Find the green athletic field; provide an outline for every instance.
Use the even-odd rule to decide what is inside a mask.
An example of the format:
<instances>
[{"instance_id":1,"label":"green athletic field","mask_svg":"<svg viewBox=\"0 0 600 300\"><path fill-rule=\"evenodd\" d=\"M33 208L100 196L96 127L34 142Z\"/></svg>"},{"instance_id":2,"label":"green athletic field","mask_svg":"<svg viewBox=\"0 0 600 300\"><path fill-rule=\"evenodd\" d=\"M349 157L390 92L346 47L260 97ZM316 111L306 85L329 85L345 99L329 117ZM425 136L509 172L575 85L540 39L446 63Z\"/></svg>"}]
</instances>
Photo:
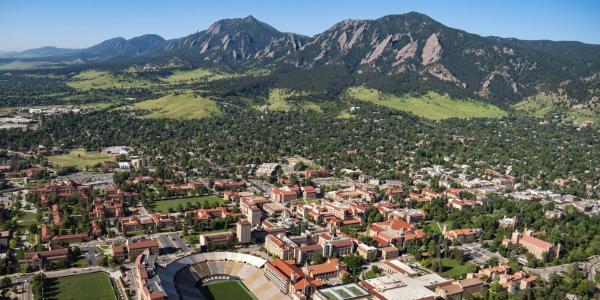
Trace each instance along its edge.
<instances>
[{"instance_id":1,"label":"green athletic field","mask_svg":"<svg viewBox=\"0 0 600 300\"><path fill-rule=\"evenodd\" d=\"M86 274L76 275L57 278L47 279L45 280L44 289L44 299L64 300L81 299L108 300L116 300L116 297L108 275L102 272L95 272Z\"/></svg>"},{"instance_id":2,"label":"green athletic field","mask_svg":"<svg viewBox=\"0 0 600 300\"><path fill-rule=\"evenodd\" d=\"M206 283L202 286L202 290L205 295L210 299L215 300L227 300L231 299L240 300L254 300L256 299L251 293L240 281L234 280L217 280Z\"/></svg>"}]
</instances>

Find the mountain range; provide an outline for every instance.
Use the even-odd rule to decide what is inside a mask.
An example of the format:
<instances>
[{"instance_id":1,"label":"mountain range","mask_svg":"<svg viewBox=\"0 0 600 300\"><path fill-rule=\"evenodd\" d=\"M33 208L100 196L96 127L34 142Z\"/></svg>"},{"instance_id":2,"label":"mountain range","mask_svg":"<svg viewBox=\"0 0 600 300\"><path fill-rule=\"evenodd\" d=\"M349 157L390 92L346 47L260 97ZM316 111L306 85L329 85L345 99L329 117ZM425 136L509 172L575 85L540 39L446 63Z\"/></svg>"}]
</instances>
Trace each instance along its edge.
<instances>
[{"instance_id":1,"label":"mountain range","mask_svg":"<svg viewBox=\"0 0 600 300\"><path fill-rule=\"evenodd\" d=\"M161 64L173 59L184 62L190 67L207 67L240 70L267 68L277 73L306 74L339 73L338 79L326 79L334 76L324 76L326 80L345 80L347 84L365 84L391 93L422 92L435 89L457 97L477 98L500 104L509 104L529 98L550 95L570 106L576 105L596 109L600 108L600 45L542 40L534 41L495 37L484 37L446 26L425 15L413 12L408 14L386 16L373 20L345 20L312 37L291 33L281 32L273 27L252 17L220 20L207 29L178 39L166 40L157 35L149 34L130 39L114 38L85 49L66 49L47 47L0 55L5 60L45 59L50 61L75 60L84 63L103 63L128 62Z\"/></svg>"}]
</instances>

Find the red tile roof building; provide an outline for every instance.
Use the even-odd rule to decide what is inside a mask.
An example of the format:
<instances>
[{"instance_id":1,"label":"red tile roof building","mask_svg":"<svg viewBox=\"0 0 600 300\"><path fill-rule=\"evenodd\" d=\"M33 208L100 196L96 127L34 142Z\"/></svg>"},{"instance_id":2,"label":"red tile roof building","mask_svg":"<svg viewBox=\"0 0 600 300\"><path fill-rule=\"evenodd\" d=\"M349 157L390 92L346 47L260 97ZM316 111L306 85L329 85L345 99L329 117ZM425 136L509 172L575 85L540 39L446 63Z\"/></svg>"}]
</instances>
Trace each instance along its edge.
<instances>
[{"instance_id":1,"label":"red tile roof building","mask_svg":"<svg viewBox=\"0 0 600 300\"><path fill-rule=\"evenodd\" d=\"M293 260L286 260L276 259L269 262L265 265L265 276L272 282L285 294L293 294L298 299L306 299L306 296L310 295L315 292L315 288L323 285L323 281L305 277L304 273L295 265Z\"/></svg>"},{"instance_id":2,"label":"red tile roof building","mask_svg":"<svg viewBox=\"0 0 600 300\"><path fill-rule=\"evenodd\" d=\"M275 202L284 203L294 200L298 198L298 190L287 187L282 187L284 188L273 188L271 192L271 200Z\"/></svg>"},{"instance_id":3,"label":"red tile roof building","mask_svg":"<svg viewBox=\"0 0 600 300\"><path fill-rule=\"evenodd\" d=\"M159 255L159 244L157 240L147 239L145 240L136 241L132 242L128 240L127 245L128 256L132 259L138 256L147 249L151 255Z\"/></svg>"},{"instance_id":4,"label":"red tile roof building","mask_svg":"<svg viewBox=\"0 0 600 300\"><path fill-rule=\"evenodd\" d=\"M137 288L138 300L160 300L167 299L167 296L160 284L156 281L160 280L154 270L154 256L149 249L145 249L135 258L134 274L133 278Z\"/></svg>"},{"instance_id":5,"label":"red tile roof building","mask_svg":"<svg viewBox=\"0 0 600 300\"><path fill-rule=\"evenodd\" d=\"M239 182L230 181L228 180L224 180L220 179L215 181L213 186L217 189L222 189L220 190L227 189L238 189L242 188L246 186L244 182L239 181Z\"/></svg>"},{"instance_id":6,"label":"red tile roof building","mask_svg":"<svg viewBox=\"0 0 600 300\"><path fill-rule=\"evenodd\" d=\"M103 232L102 229L96 220L92 220L91 223L91 231L93 236L97 238L97 237L101 236Z\"/></svg>"},{"instance_id":7,"label":"red tile roof building","mask_svg":"<svg viewBox=\"0 0 600 300\"><path fill-rule=\"evenodd\" d=\"M421 239L425 237L425 232L421 229L415 229L413 224L400 220L390 220L388 221L373 223L369 229L369 236L371 237L381 246L393 245L416 239Z\"/></svg>"},{"instance_id":8,"label":"red tile roof building","mask_svg":"<svg viewBox=\"0 0 600 300\"><path fill-rule=\"evenodd\" d=\"M56 248L45 251L26 253L24 261L27 266L32 269L45 268L51 265L55 265L68 262L69 258L68 253L68 249L56 247Z\"/></svg>"},{"instance_id":9,"label":"red tile roof building","mask_svg":"<svg viewBox=\"0 0 600 300\"><path fill-rule=\"evenodd\" d=\"M231 232L216 232L218 233L213 233L203 234L199 236L199 240L200 246L207 247L205 246L217 245L221 245L226 244L232 242L234 238L234 234Z\"/></svg>"},{"instance_id":10,"label":"red tile roof building","mask_svg":"<svg viewBox=\"0 0 600 300\"><path fill-rule=\"evenodd\" d=\"M60 226L62 223L62 213L61 213L59 204L53 204L51 208L53 216L53 222L55 226Z\"/></svg>"},{"instance_id":11,"label":"red tile roof building","mask_svg":"<svg viewBox=\"0 0 600 300\"><path fill-rule=\"evenodd\" d=\"M268 253L277 257L284 260L295 259L295 245L293 244L287 243L283 240L275 235L270 234L265 237L265 247Z\"/></svg>"},{"instance_id":12,"label":"red tile roof building","mask_svg":"<svg viewBox=\"0 0 600 300\"><path fill-rule=\"evenodd\" d=\"M88 240L88 233L86 232L81 232L83 233L73 234L59 235L52 238L52 241L58 243L65 243L69 244L76 243L80 243L84 241Z\"/></svg>"},{"instance_id":13,"label":"red tile roof building","mask_svg":"<svg viewBox=\"0 0 600 300\"><path fill-rule=\"evenodd\" d=\"M102 220L106 218L120 218L124 216L124 211L125 209L121 199L117 198L113 199L104 200L98 199L94 200L94 206L93 210L89 213L89 217L95 219Z\"/></svg>"},{"instance_id":14,"label":"red tile roof building","mask_svg":"<svg viewBox=\"0 0 600 300\"><path fill-rule=\"evenodd\" d=\"M43 223L41 229L41 238L43 242L50 240L52 234L50 232L48 228L47 224Z\"/></svg>"},{"instance_id":15,"label":"red tile roof building","mask_svg":"<svg viewBox=\"0 0 600 300\"><path fill-rule=\"evenodd\" d=\"M326 260L327 262L320 264L308 266L308 274L311 278L318 279L325 281L330 279L340 277L343 272L347 272L347 268L344 263L340 263L338 259L334 258Z\"/></svg>"},{"instance_id":16,"label":"red tile roof building","mask_svg":"<svg viewBox=\"0 0 600 300\"><path fill-rule=\"evenodd\" d=\"M468 228L451 230L447 230L447 226L445 224L442 231L442 235L446 238L451 241L456 241L460 243L463 243L466 239L478 237L481 233L481 229L477 228Z\"/></svg>"},{"instance_id":17,"label":"red tile roof building","mask_svg":"<svg viewBox=\"0 0 600 300\"><path fill-rule=\"evenodd\" d=\"M517 244L522 246L537 259L544 259L545 256L549 255L553 257L559 257L560 253L560 244L556 245L550 243L534 237L535 233L530 230L525 230L524 235L517 231L515 229L510 240L504 240L503 242L505 245L510 244Z\"/></svg>"}]
</instances>

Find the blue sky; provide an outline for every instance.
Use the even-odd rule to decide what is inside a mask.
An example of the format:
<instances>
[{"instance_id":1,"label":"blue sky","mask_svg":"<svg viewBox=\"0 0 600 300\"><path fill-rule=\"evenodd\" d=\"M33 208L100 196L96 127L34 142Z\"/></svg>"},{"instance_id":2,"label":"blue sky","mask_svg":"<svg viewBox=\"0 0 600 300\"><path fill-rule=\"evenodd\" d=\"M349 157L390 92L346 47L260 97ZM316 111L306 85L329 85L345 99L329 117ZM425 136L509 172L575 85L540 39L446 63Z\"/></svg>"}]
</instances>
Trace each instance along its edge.
<instances>
[{"instance_id":1,"label":"blue sky","mask_svg":"<svg viewBox=\"0 0 600 300\"><path fill-rule=\"evenodd\" d=\"M133 1L115 0L89 1L79 0L33 1L0 0L0 51L13 51L50 45L68 48L78 48L87 47L109 38L120 36L128 38L148 33L156 33L167 39L181 37L206 28L219 19L252 15L280 30L312 35L324 31L335 23L347 18L360 19L371 19L390 14L397 14L414 11L426 14L448 26L478 34L528 39L575 40L600 45L600 0L495 0L342 0L313 0L293 1L279 0L233 1L179 1L137 0Z\"/></svg>"}]
</instances>

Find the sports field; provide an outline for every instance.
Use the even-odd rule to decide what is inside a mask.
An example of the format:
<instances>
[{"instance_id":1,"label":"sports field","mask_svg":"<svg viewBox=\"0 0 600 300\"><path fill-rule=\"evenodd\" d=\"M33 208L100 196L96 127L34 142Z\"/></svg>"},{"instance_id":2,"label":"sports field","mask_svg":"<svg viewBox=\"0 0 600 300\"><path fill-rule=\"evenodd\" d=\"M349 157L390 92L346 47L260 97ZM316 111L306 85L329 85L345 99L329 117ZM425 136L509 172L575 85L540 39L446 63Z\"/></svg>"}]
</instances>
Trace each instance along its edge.
<instances>
[{"instance_id":1,"label":"sports field","mask_svg":"<svg viewBox=\"0 0 600 300\"><path fill-rule=\"evenodd\" d=\"M85 169L86 166L93 166L97 164L106 161L113 161L114 157L107 156L99 152L88 152L84 149L77 149L69 152L70 153L59 155L53 156L49 156L48 160L56 164L63 166L75 166L79 169Z\"/></svg>"},{"instance_id":2,"label":"sports field","mask_svg":"<svg viewBox=\"0 0 600 300\"><path fill-rule=\"evenodd\" d=\"M383 93L377 90L360 86L348 89L346 93L347 96L354 99L368 102L398 110L406 111L427 119L436 120L441 120L451 118L498 118L507 115L505 111L494 105L471 100L461 100L453 99L448 96L432 92L419 96L413 96L407 95L403 96L399 96Z\"/></svg>"},{"instance_id":3,"label":"sports field","mask_svg":"<svg viewBox=\"0 0 600 300\"><path fill-rule=\"evenodd\" d=\"M193 205L200 206L202 202L204 202L212 206L220 205L224 204L225 200L221 198L209 196L205 196L201 197L193 197L181 198L166 200L156 201L153 203L156 211L161 212L168 212L170 208L177 211L179 204L185 208L187 203L189 202Z\"/></svg>"},{"instance_id":4,"label":"sports field","mask_svg":"<svg viewBox=\"0 0 600 300\"><path fill-rule=\"evenodd\" d=\"M203 285L202 288L203 293L210 299L215 300L228 300L232 299L239 300L252 300L256 299L240 281L234 280L215 280L217 281L212 281Z\"/></svg>"},{"instance_id":5,"label":"sports field","mask_svg":"<svg viewBox=\"0 0 600 300\"><path fill-rule=\"evenodd\" d=\"M99 272L56 278L46 279L44 286L44 299L61 300L88 299L101 300L112 300L116 299L110 280L107 274Z\"/></svg>"}]
</instances>

